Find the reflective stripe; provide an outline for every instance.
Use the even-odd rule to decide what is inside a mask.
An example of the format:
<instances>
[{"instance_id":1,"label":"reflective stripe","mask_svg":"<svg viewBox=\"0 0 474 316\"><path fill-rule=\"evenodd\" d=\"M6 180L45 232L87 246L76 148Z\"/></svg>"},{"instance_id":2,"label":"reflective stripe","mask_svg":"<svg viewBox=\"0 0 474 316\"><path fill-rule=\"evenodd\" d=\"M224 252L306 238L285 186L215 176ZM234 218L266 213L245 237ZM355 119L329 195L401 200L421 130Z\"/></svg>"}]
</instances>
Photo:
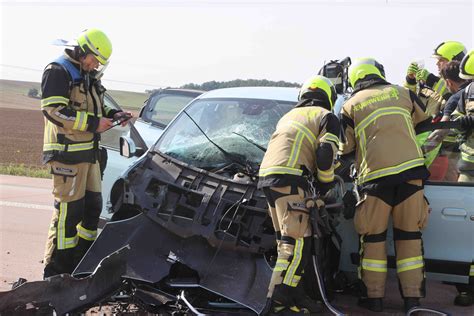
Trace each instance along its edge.
<instances>
[{"instance_id":1,"label":"reflective stripe","mask_svg":"<svg viewBox=\"0 0 474 316\"><path fill-rule=\"evenodd\" d=\"M88 44L88 48L96 55L103 59L105 61L107 61L107 58L102 55L99 51L92 43L87 35L88 34L84 34L84 38L85 38Z\"/></svg>"},{"instance_id":2,"label":"reflective stripe","mask_svg":"<svg viewBox=\"0 0 474 316\"><path fill-rule=\"evenodd\" d=\"M446 84L444 80L442 79L441 79L434 85L433 90L435 90L439 95L443 95L445 90L446 90Z\"/></svg>"},{"instance_id":3,"label":"reflective stripe","mask_svg":"<svg viewBox=\"0 0 474 316\"><path fill-rule=\"evenodd\" d=\"M464 152L461 152L461 159L465 161L467 161L473 163L474 163L474 156L468 154Z\"/></svg>"},{"instance_id":4,"label":"reflective stripe","mask_svg":"<svg viewBox=\"0 0 474 316\"><path fill-rule=\"evenodd\" d=\"M338 147L339 143L339 138L335 135L331 133L326 133L321 137L320 141L321 143L323 142L327 142L331 141L335 143Z\"/></svg>"},{"instance_id":5,"label":"reflective stripe","mask_svg":"<svg viewBox=\"0 0 474 316\"><path fill-rule=\"evenodd\" d=\"M58 249L66 249L66 243L65 230L67 211L67 203L60 202L59 207L59 216L57 226L57 245Z\"/></svg>"},{"instance_id":6,"label":"reflective stripe","mask_svg":"<svg viewBox=\"0 0 474 316\"><path fill-rule=\"evenodd\" d=\"M65 248L63 249L68 249L76 247L78 243L78 237L76 234L76 236L69 238L65 238Z\"/></svg>"},{"instance_id":7,"label":"reflective stripe","mask_svg":"<svg viewBox=\"0 0 474 316\"><path fill-rule=\"evenodd\" d=\"M424 265L423 257L422 256L418 256L416 257L412 257L400 260L397 261L397 271L398 273L411 270L417 269L423 267Z\"/></svg>"},{"instance_id":8,"label":"reflective stripe","mask_svg":"<svg viewBox=\"0 0 474 316\"><path fill-rule=\"evenodd\" d=\"M85 131L87 122L87 117L88 117L87 113L83 112L76 112L76 116L75 121L73 127L73 129L83 131Z\"/></svg>"},{"instance_id":9,"label":"reflective stripe","mask_svg":"<svg viewBox=\"0 0 474 316\"><path fill-rule=\"evenodd\" d=\"M317 169L317 178L322 182L332 182L334 179L334 169L332 168L328 169L330 170L323 171L319 169Z\"/></svg>"},{"instance_id":10,"label":"reflective stripe","mask_svg":"<svg viewBox=\"0 0 474 316\"><path fill-rule=\"evenodd\" d=\"M474 265L471 265L470 267L470 271L469 275L470 277L474 277Z\"/></svg>"},{"instance_id":11,"label":"reflective stripe","mask_svg":"<svg viewBox=\"0 0 474 316\"><path fill-rule=\"evenodd\" d=\"M312 131L305 126L299 122L295 121L290 121L289 124L296 128L300 131L303 132L313 147L317 139L315 135L312 132Z\"/></svg>"},{"instance_id":12,"label":"reflective stripe","mask_svg":"<svg viewBox=\"0 0 474 316\"><path fill-rule=\"evenodd\" d=\"M294 275L290 285L294 287L297 287L301 278L301 276L295 275Z\"/></svg>"},{"instance_id":13,"label":"reflective stripe","mask_svg":"<svg viewBox=\"0 0 474 316\"><path fill-rule=\"evenodd\" d=\"M274 271L284 271L288 268L289 264L288 260L284 259L277 259L277 261L274 268Z\"/></svg>"},{"instance_id":14,"label":"reflective stripe","mask_svg":"<svg viewBox=\"0 0 474 316\"><path fill-rule=\"evenodd\" d=\"M303 245L304 245L303 238L299 238L295 240L295 244L294 249L293 258L288 268L284 278L283 283L291 286L293 278L300 263L302 255Z\"/></svg>"},{"instance_id":15,"label":"reflective stripe","mask_svg":"<svg viewBox=\"0 0 474 316\"><path fill-rule=\"evenodd\" d=\"M362 183L376 179L382 177L395 174L398 174L404 171L415 167L424 165L424 158L415 158L417 159L410 160L402 163L398 165L386 168L380 169L370 172L365 176L361 176L357 179L357 183Z\"/></svg>"},{"instance_id":16,"label":"reflective stripe","mask_svg":"<svg viewBox=\"0 0 474 316\"><path fill-rule=\"evenodd\" d=\"M355 128L356 133L358 134L363 130L371 123L378 118L382 116L389 115L397 114L399 115L408 116L411 120L411 116L409 111L405 109L396 107L386 107L388 108L383 108L376 110L373 112L359 123Z\"/></svg>"},{"instance_id":17,"label":"reflective stripe","mask_svg":"<svg viewBox=\"0 0 474 316\"><path fill-rule=\"evenodd\" d=\"M74 152L81 151L90 150L94 148L94 143L93 141L91 142L75 144L69 144L67 150L67 152ZM61 151L65 151L65 146L64 144L54 143L47 143L43 145L43 151L49 151L54 150Z\"/></svg>"},{"instance_id":18,"label":"reflective stripe","mask_svg":"<svg viewBox=\"0 0 474 316\"><path fill-rule=\"evenodd\" d=\"M53 96L41 100L41 108L46 107L52 104L61 104L68 105L69 101L70 100L66 98L61 96Z\"/></svg>"},{"instance_id":19,"label":"reflective stripe","mask_svg":"<svg viewBox=\"0 0 474 316\"><path fill-rule=\"evenodd\" d=\"M370 271L379 272L387 272L387 260L383 260L369 259L363 258L362 261L362 269Z\"/></svg>"},{"instance_id":20,"label":"reflective stripe","mask_svg":"<svg viewBox=\"0 0 474 316\"><path fill-rule=\"evenodd\" d=\"M297 175L301 176L303 172L301 169L292 168L280 166L275 166L277 167L272 167L261 169L260 168L259 175L260 177L269 176L267 175L274 174L288 174Z\"/></svg>"},{"instance_id":21,"label":"reflective stripe","mask_svg":"<svg viewBox=\"0 0 474 316\"><path fill-rule=\"evenodd\" d=\"M286 166L294 168L295 167L297 162L298 162L298 158L301 150L301 146L304 139L304 133L300 130L299 130L294 140L289 159Z\"/></svg>"},{"instance_id":22,"label":"reflective stripe","mask_svg":"<svg viewBox=\"0 0 474 316\"><path fill-rule=\"evenodd\" d=\"M77 231L77 235L81 238L90 241L94 241L97 236L97 230L89 230L83 227L82 226L80 222L76 227Z\"/></svg>"}]
</instances>

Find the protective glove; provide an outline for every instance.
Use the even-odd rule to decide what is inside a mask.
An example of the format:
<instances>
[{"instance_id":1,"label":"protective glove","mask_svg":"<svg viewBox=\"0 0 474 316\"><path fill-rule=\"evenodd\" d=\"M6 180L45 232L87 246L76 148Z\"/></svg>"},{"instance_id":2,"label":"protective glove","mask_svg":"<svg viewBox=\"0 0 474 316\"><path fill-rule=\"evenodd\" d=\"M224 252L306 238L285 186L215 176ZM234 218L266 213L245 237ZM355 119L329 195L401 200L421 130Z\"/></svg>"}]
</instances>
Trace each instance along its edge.
<instances>
[{"instance_id":1,"label":"protective glove","mask_svg":"<svg viewBox=\"0 0 474 316\"><path fill-rule=\"evenodd\" d=\"M129 112L125 112L121 111L114 114L113 119L116 124L120 124L123 126L125 126L126 125L128 120L130 120L133 116L133 114Z\"/></svg>"},{"instance_id":2,"label":"protective glove","mask_svg":"<svg viewBox=\"0 0 474 316\"><path fill-rule=\"evenodd\" d=\"M470 115L468 115L461 117L459 120L461 124L461 127L466 130L472 129L474 126L474 117Z\"/></svg>"},{"instance_id":3,"label":"protective glove","mask_svg":"<svg viewBox=\"0 0 474 316\"><path fill-rule=\"evenodd\" d=\"M412 62L408 67L407 72L407 76L409 76L411 78L415 78L417 71L418 73L419 68L417 63L416 62Z\"/></svg>"},{"instance_id":4,"label":"protective glove","mask_svg":"<svg viewBox=\"0 0 474 316\"><path fill-rule=\"evenodd\" d=\"M428 70L424 69L418 69L416 73L416 80L418 81L422 81L426 82L430 73Z\"/></svg>"}]
</instances>

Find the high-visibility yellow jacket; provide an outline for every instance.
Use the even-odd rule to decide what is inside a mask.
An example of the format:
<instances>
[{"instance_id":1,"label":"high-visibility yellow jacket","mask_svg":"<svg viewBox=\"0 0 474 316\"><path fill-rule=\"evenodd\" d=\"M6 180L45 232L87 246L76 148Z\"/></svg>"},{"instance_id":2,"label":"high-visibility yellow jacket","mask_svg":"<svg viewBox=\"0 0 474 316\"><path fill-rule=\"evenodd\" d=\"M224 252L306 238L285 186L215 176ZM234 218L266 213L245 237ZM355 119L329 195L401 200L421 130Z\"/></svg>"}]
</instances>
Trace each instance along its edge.
<instances>
[{"instance_id":1,"label":"high-visibility yellow jacket","mask_svg":"<svg viewBox=\"0 0 474 316\"><path fill-rule=\"evenodd\" d=\"M80 70L79 62L65 54L46 67L43 74L41 107L45 120L43 152L43 163L52 160L68 163L95 162L97 158L100 136L96 131L101 117L111 117L119 111L104 106L104 97L105 89L98 80Z\"/></svg>"},{"instance_id":2,"label":"high-visibility yellow jacket","mask_svg":"<svg viewBox=\"0 0 474 316\"><path fill-rule=\"evenodd\" d=\"M335 156L339 142L339 133L340 129L337 117L329 111L319 106L298 106L286 114L280 119L270 140L259 170L259 187L268 186L282 186L287 184L291 181L296 181L303 186L307 184L302 178L304 172L315 174L319 182L328 183L334 180L334 166Z\"/></svg>"},{"instance_id":3,"label":"high-visibility yellow jacket","mask_svg":"<svg viewBox=\"0 0 474 316\"><path fill-rule=\"evenodd\" d=\"M382 181L401 182L418 178L426 178L429 174L424 165L424 155L420 146L417 142L415 128L418 123L431 121L431 119L425 112L424 106L414 93L405 88L382 81L357 91L344 103L341 119L345 136L345 142L340 145L341 155L349 154L355 150L357 175L356 182L360 184L372 181Z\"/></svg>"}]
</instances>

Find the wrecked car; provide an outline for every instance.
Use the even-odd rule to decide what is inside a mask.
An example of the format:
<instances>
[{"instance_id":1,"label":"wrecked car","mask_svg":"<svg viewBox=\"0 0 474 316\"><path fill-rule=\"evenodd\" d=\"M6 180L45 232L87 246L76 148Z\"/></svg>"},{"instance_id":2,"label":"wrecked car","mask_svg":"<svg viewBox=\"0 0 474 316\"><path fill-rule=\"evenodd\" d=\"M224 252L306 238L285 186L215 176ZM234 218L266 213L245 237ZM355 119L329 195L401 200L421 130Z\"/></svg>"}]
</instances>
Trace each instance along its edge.
<instances>
[{"instance_id":1,"label":"wrecked car","mask_svg":"<svg viewBox=\"0 0 474 316\"><path fill-rule=\"evenodd\" d=\"M121 138L121 153L125 156L141 155L125 173L112 186L109 206L110 220L72 275L55 276L45 281L29 282L9 292L0 293L0 311L4 313L52 308L59 314L84 311L93 306L110 305L122 312L136 312L188 314L214 313L257 314L262 312L275 257L275 238L264 195L256 187L259 164L278 120L297 103L298 88L262 88L219 89L203 94L188 105L174 118L154 145L142 156L140 147L129 137ZM445 281L467 283L473 253L474 189L472 183L465 184L429 181L426 186L426 194L432 207L430 222L424 233L425 256L427 277ZM325 215L332 230L326 232L326 245L321 254L325 285L329 292L336 287L334 278L340 270L347 276L347 282L354 278L358 262L358 237L354 230L352 220L338 204L343 192L335 192L333 209L328 205ZM393 256L393 245L389 246L389 256ZM392 257L388 266L394 267ZM342 184L337 191L344 191Z\"/></svg>"}]
</instances>

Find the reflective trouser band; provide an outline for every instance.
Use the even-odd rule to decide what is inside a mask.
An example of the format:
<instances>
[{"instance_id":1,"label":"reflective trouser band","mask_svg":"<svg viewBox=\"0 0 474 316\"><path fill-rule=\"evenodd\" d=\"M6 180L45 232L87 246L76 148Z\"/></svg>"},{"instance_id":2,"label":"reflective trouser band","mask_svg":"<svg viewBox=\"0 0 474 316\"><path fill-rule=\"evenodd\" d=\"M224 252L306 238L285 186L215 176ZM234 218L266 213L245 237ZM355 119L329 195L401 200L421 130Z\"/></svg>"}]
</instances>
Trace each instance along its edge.
<instances>
[{"instance_id":1,"label":"reflective trouser band","mask_svg":"<svg viewBox=\"0 0 474 316\"><path fill-rule=\"evenodd\" d=\"M317 177L321 182L326 183L334 181L334 169L332 168L329 169L324 171L319 169L317 169Z\"/></svg>"},{"instance_id":2,"label":"reflective trouser band","mask_svg":"<svg viewBox=\"0 0 474 316\"><path fill-rule=\"evenodd\" d=\"M41 100L41 108L49 106L53 104L61 104L68 105L69 101L70 100L66 98L61 96L53 96Z\"/></svg>"},{"instance_id":3,"label":"reflective trouser band","mask_svg":"<svg viewBox=\"0 0 474 316\"><path fill-rule=\"evenodd\" d=\"M468 162L473 163L474 163L474 156L471 155L467 153L463 152L461 152L461 159Z\"/></svg>"},{"instance_id":4,"label":"reflective trouser band","mask_svg":"<svg viewBox=\"0 0 474 316\"><path fill-rule=\"evenodd\" d=\"M97 230L90 230L86 229L79 223L76 227L78 237L89 241L93 241L96 239L97 235Z\"/></svg>"},{"instance_id":5,"label":"reflective trouser band","mask_svg":"<svg viewBox=\"0 0 474 316\"><path fill-rule=\"evenodd\" d=\"M294 286L294 277L297 269L300 264L300 263L302 256L302 252L304 243L303 238L299 238L295 240L295 242L294 251L292 260L289 265L283 281L284 284L295 287Z\"/></svg>"},{"instance_id":6,"label":"reflective trouser band","mask_svg":"<svg viewBox=\"0 0 474 316\"><path fill-rule=\"evenodd\" d=\"M285 259L277 259L277 261L274 268L274 271L283 271L287 270L288 266L289 266L289 262Z\"/></svg>"},{"instance_id":7,"label":"reflective trouser band","mask_svg":"<svg viewBox=\"0 0 474 316\"><path fill-rule=\"evenodd\" d=\"M295 275L294 275L292 280L290 284L289 285L293 287L297 287L299 283L300 279L301 281L301 276Z\"/></svg>"},{"instance_id":8,"label":"reflective trouser band","mask_svg":"<svg viewBox=\"0 0 474 316\"><path fill-rule=\"evenodd\" d=\"M59 215L57 227L57 246L58 250L68 249L73 248L77 245L78 241L77 233L74 237L66 237L66 223L68 208L68 203L61 202L59 208Z\"/></svg>"},{"instance_id":9,"label":"reflective trouser band","mask_svg":"<svg viewBox=\"0 0 474 316\"><path fill-rule=\"evenodd\" d=\"M470 277L474 277L474 265L471 265L470 267L470 271L469 275Z\"/></svg>"},{"instance_id":10,"label":"reflective trouser band","mask_svg":"<svg viewBox=\"0 0 474 316\"><path fill-rule=\"evenodd\" d=\"M277 167L272 167L261 169L260 168L259 175L261 177L268 176L274 174L289 174L301 176L303 174L303 170L294 168L279 166L275 166Z\"/></svg>"},{"instance_id":11,"label":"reflective trouser band","mask_svg":"<svg viewBox=\"0 0 474 316\"><path fill-rule=\"evenodd\" d=\"M383 260L369 259L364 258L362 259L362 263L361 265L363 270L365 270L377 272L387 272L387 260Z\"/></svg>"},{"instance_id":12,"label":"reflective trouser band","mask_svg":"<svg viewBox=\"0 0 474 316\"><path fill-rule=\"evenodd\" d=\"M67 152L76 152L81 151L92 150L94 147L94 143L92 140L91 142L75 144L69 144L67 147ZM43 146L43 151L50 151L54 150L59 151L66 151L66 145L57 143L45 143Z\"/></svg>"},{"instance_id":13,"label":"reflective trouser band","mask_svg":"<svg viewBox=\"0 0 474 316\"><path fill-rule=\"evenodd\" d=\"M73 127L74 130L85 131L87 127L87 122L88 114L85 112L78 111L77 113L76 111L76 116Z\"/></svg>"},{"instance_id":14,"label":"reflective trouser band","mask_svg":"<svg viewBox=\"0 0 474 316\"><path fill-rule=\"evenodd\" d=\"M398 273L416 269L421 268L424 266L423 256L418 256L416 257L412 257L400 260L397 260L397 271Z\"/></svg>"}]
</instances>

